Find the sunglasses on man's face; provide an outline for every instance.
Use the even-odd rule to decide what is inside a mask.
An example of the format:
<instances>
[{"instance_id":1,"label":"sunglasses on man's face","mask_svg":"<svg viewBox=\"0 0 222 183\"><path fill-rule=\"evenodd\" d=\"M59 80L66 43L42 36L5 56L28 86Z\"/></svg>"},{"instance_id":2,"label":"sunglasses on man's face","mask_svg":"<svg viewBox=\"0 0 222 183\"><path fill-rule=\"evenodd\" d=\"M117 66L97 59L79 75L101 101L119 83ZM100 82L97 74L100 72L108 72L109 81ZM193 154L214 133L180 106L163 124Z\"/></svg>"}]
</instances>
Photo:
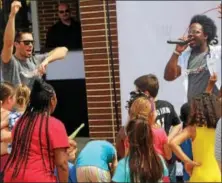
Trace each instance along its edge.
<instances>
[{"instance_id":1,"label":"sunglasses on man's face","mask_svg":"<svg viewBox=\"0 0 222 183\"><path fill-rule=\"evenodd\" d=\"M24 40L22 41L18 41L19 43L23 42L25 44L23 45L27 45L26 46L31 44L34 45L34 40Z\"/></svg>"},{"instance_id":2,"label":"sunglasses on man's face","mask_svg":"<svg viewBox=\"0 0 222 183\"><path fill-rule=\"evenodd\" d=\"M68 8L67 10L60 10L59 12L60 14L69 13L69 12Z\"/></svg>"}]
</instances>

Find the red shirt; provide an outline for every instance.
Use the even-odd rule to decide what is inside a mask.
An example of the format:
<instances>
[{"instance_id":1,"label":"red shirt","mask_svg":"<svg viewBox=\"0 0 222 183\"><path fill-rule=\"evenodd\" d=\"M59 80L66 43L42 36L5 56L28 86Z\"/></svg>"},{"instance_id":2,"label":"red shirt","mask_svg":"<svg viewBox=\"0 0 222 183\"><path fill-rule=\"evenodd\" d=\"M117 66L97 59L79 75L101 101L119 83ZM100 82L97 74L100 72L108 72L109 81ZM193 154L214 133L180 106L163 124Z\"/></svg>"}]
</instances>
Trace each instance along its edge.
<instances>
[{"instance_id":1,"label":"red shirt","mask_svg":"<svg viewBox=\"0 0 222 183\"><path fill-rule=\"evenodd\" d=\"M154 141L154 147L157 153L163 156L164 158L164 144L166 144L168 139L167 136L167 135L164 129L162 128L152 128L153 135Z\"/></svg>"},{"instance_id":2,"label":"red shirt","mask_svg":"<svg viewBox=\"0 0 222 183\"><path fill-rule=\"evenodd\" d=\"M41 117L39 117L36 122L36 126L34 128L33 134L28 157L28 161L25 169L25 173L23 175L24 169L25 168L21 168L19 173L17 177L15 179L11 179L14 168L14 164L12 168L7 168L4 174L4 182L56 182L56 178L54 175L54 171L55 165L53 161L52 163L53 167L52 168L54 169L50 169L50 163L48 159L47 144L45 129L46 125L46 117L45 117L42 128L41 137L42 146L40 147L39 136L39 129L40 125ZM68 138L65 127L64 126L62 122L57 119L53 117L49 117L48 126L49 133L50 149L50 153L52 157L53 160L54 158L54 152L53 150L57 148L67 148L69 147ZM44 166L40 148L41 148L42 148L44 159L47 168L46 170ZM12 131L12 138L14 135L14 130L15 130L17 125L16 124ZM15 158L19 158L18 156Z\"/></svg>"}]
</instances>

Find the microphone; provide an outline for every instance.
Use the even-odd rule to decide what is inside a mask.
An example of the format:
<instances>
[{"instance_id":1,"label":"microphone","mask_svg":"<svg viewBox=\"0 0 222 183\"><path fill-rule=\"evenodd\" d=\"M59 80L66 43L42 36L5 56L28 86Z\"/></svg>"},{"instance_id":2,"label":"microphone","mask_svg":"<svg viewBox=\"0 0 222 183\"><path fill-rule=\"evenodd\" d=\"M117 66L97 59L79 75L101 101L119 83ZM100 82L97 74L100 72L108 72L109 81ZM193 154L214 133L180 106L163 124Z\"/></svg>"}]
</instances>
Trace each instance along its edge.
<instances>
[{"instance_id":1,"label":"microphone","mask_svg":"<svg viewBox=\"0 0 222 183\"><path fill-rule=\"evenodd\" d=\"M185 41L183 40L178 40L174 41L170 40L167 41L168 44L177 44L182 46L186 45L194 39L190 39Z\"/></svg>"}]
</instances>

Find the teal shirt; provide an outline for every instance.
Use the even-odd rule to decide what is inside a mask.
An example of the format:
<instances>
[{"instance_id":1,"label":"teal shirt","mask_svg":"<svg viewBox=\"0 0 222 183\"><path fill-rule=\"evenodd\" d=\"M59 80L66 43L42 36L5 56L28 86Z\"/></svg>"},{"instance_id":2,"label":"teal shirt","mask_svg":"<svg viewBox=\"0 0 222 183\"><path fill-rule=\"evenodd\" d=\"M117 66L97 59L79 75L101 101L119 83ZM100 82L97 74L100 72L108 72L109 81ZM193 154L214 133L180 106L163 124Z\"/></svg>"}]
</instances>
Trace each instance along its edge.
<instances>
[{"instance_id":1,"label":"teal shirt","mask_svg":"<svg viewBox=\"0 0 222 183\"><path fill-rule=\"evenodd\" d=\"M109 171L109 166L108 164L113 162L114 157L116 156L116 152L115 148L112 144L107 141L103 140L95 140L87 143L86 145L79 154L76 161L76 168L86 166L94 166L100 168L104 170Z\"/></svg>"},{"instance_id":2,"label":"teal shirt","mask_svg":"<svg viewBox=\"0 0 222 183\"><path fill-rule=\"evenodd\" d=\"M114 175L112 179L113 182L125 182L130 183L130 176L129 161L129 157L125 157L124 159L120 160L116 169ZM168 170L164 161L162 157L161 158L163 165L164 169L163 176L169 176ZM161 183L161 180L160 181Z\"/></svg>"}]
</instances>

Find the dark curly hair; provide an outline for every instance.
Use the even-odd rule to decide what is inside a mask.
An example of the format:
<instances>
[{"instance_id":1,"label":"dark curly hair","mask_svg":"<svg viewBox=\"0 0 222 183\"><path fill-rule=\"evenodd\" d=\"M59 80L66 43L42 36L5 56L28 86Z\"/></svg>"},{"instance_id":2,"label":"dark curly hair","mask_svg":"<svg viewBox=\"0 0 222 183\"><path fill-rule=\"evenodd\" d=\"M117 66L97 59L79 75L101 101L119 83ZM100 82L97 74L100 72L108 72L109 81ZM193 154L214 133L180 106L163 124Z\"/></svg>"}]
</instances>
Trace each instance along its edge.
<instances>
[{"instance_id":1,"label":"dark curly hair","mask_svg":"<svg viewBox=\"0 0 222 183\"><path fill-rule=\"evenodd\" d=\"M135 100L141 97L146 97L144 98L150 99L150 97L146 95L146 94L139 90L140 91L134 91L130 92L130 99L128 100L126 106L125 107L128 111L130 109L132 105Z\"/></svg>"},{"instance_id":2,"label":"dark curly hair","mask_svg":"<svg viewBox=\"0 0 222 183\"><path fill-rule=\"evenodd\" d=\"M186 103L182 105L180 109L180 119L183 123L183 127L184 129L187 125L188 119L189 119L190 107L189 103Z\"/></svg>"},{"instance_id":3,"label":"dark curly hair","mask_svg":"<svg viewBox=\"0 0 222 183\"><path fill-rule=\"evenodd\" d=\"M216 128L217 123L221 115L221 103L219 99L216 95L207 93L202 93L193 98L191 102L191 112L188 120L188 125L196 125L200 127L206 126L208 128Z\"/></svg>"},{"instance_id":4,"label":"dark curly hair","mask_svg":"<svg viewBox=\"0 0 222 183\"><path fill-rule=\"evenodd\" d=\"M217 35L217 28L214 21L210 18L205 15L195 15L191 20L190 25L194 23L197 23L201 25L203 29L204 34L208 36L207 41L208 46L210 44L218 44Z\"/></svg>"}]
</instances>

